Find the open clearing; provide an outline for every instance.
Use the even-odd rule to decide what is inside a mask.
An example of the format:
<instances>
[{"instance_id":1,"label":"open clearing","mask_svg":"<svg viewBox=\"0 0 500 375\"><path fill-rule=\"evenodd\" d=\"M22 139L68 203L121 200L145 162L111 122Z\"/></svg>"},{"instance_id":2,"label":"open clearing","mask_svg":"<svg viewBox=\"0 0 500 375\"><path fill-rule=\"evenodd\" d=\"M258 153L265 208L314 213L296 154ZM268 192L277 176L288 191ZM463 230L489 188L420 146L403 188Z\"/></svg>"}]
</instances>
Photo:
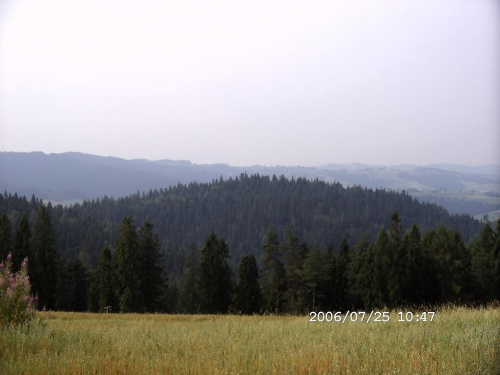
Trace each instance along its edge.
<instances>
[{"instance_id":1,"label":"open clearing","mask_svg":"<svg viewBox=\"0 0 500 375\"><path fill-rule=\"evenodd\" d=\"M481 309L445 308L437 311L432 322L399 322L398 310L390 312L390 322L352 322L348 320L344 323L309 322L309 316L242 316L106 314L74 313L40 313L42 323L30 328L14 329L10 328L0 332L0 374L295 374L500 374L500 307Z\"/></svg>"}]
</instances>

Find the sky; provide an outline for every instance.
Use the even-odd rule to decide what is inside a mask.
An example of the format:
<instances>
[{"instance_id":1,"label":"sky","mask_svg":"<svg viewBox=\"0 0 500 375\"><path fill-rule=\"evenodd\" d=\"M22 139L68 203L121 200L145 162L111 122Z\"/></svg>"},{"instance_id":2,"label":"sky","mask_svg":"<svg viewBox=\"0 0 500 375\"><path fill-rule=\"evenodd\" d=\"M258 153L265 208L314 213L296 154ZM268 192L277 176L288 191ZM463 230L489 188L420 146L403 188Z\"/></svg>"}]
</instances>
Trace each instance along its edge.
<instances>
[{"instance_id":1,"label":"sky","mask_svg":"<svg viewBox=\"0 0 500 375\"><path fill-rule=\"evenodd\" d=\"M200 164L225 163L237 166L264 165L316 166L331 163L362 163L378 165L452 163L472 165L500 163L500 2L493 0L442 0L262 1L84 0L0 0L0 82L0 146L2 151L42 151L48 153L73 151L126 158L188 160Z\"/></svg>"}]
</instances>

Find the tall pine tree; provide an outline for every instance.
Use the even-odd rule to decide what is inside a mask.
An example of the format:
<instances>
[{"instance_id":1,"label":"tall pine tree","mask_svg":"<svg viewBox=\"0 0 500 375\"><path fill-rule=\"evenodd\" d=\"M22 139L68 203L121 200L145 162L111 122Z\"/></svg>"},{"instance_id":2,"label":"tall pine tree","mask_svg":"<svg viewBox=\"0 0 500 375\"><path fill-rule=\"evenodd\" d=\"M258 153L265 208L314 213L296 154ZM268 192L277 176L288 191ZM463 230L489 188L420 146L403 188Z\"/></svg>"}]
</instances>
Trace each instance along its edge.
<instances>
[{"instance_id":1,"label":"tall pine tree","mask_svg":"<svg viewBox=\"0 0 500 375\"><path fill-rule=\"evenodd\" d=\"M500 293L497 288L498 284L498 259L495 259L495 234L489 222L486 222L481 233L471 246L471 254L472 258L471 263L471 269L475 284L475 299L482 302L487 302L492 301L500 297Z\"/></svg>"},{"instance_id":2,"label":"tall pine tree","mask_svg":"<svg viewBox=\"0 0 500 375\"><path fill-rule=\"evenodd\" d=\"M288 290L288 300L291 312L297 312L298 293L301 286L301 273L303 262L303 253L299 245L298 238L295 232L295 227L293 223L289 225L289 226L285 236L285 240L282 245L286 261L286 271Z\"/></svg>"},{"instance_id":3,"label":"tall pine tree","mask_svg":"<svg viewBox=\"0 0 500 375\"><path fill-rule=\"evenodd\" d=\"M335 276L335 290L336 302L335 300L336 309L343 311L348 310L350 306L349 307L348 281L348 271L350 260L350 248L346 239L344 238L341 243L337 259Z\"/></svg>"},{"instance_id":4,"label":"tall pine tree","mask_svg":"<svg viewBox=\"0 0 500 375\"><path fill-rule=\"evenodd\" d=\"M8 254L12 252L12 239L11 224L6 214L2 214L0 217L0 262L5 260Z\"/></svg>"},{"instance_id":5,"label":"tall pine tree","mask_svg":"<svg viewBox=\"0 0 500 375\"><path fill-rule=\"evenodd\" d=\"M216 234L212 232L207 239L201 253L199 282L200 304L201 312L210 314L219 313L227 313L231 302L232 292L231 271L227 261L229 255L228 246L223 238L218 238Z\"/></svg>"},{"instance_id":6,"label":"tall pine tree","mask_svg":"<svg viewBox=\"0 0 500 375\"><path fill-rule=\"evenodd\" d=\"M235 288L234 308L237 312L241 312L243 314L251 314L259 312L262 304L262 294L258 279L259 275L257 264L254 255L246 255L241 260L239 268L239 280Z\"/></svg>"},{"instance_id":7,"label":"tall pine tree","mask_svg":"<svg viewBox=\"0 0 500 375\"><path fill-rule=\"evenodd\" d=\"M160 241L158 235L153 232L153 224L148 221L139 229L138 238L139 259L140 271L140 291L145 311L150 312L155 312L160 310L165 281L163 273L164 269L161 263L162 255L160 251Z\"/></svg>"},{"instance_id":8,"label":"tall pine tree","mask_svg":"<svg viewBox=\"0 0 500 375\"><path fill-rule=\"evenodd\" d=\"M351 306L355 309L367 309L372 306L367 306L372 283L370 277L369 267L372 266L367 262L369 244L368 244L365 233L362 233L359 238L351 254L351 259L348 266L347 273L347 287Z\"/></svg>"},{"instance_id":9,"label":"tall pine tree","mask_svg":"<svg viewBox=\"0 0 500 375\"><path fill-rule=\"evenodd\" d=\"M320 288L323 282L325 275L324 259L318 246L314 245L311 250L307 254L304 263L304 281L307 288L309 300L308 309L314 311L318 308L318 301L322 296Z\"/></svg>"},{"instance_id":10,"label":"tall pine tree","mask_svg":"<svg viewBox=\"0 0 500 375\"><path fill-rule=\"evenodd\" d=\"M370 248L367 260L372 265L371 270L372 274L371 277L373 281L372 291L370 299L370 303L375 307L381 308L388 305L389 301L388 284L388 276L390 269L390 263L391 261L389 249L389 237L384 227L382 225L376 240Z\"/></svg>"},{"instance_id":11,"label":"tall pine tree","mask_svg":"<svg viewBox=\"0 0 500 375\"><path fill-rule=\"evenodd\" d=\"M403 230L401 224L401 216L396 210L391 216L389 245L388 245L387 249L389 253L390 263L388 278L388 294L390 306L396 306L402 303L405 297L404 295L409 281L408 274L408 270L407 253L403 246Z\"/></svg>"},{"instance_id":12,"label":"tall pine tree","mask_svg":"<svg viewBox=\"0 0 500 375\"><path fill-rule=\"evenodd\" d=\"M264 292L264 300L265 308L269 311L273 311L277 314L282 313L282 303L284 291L286 287L285 269L281 257L280 245L277 234L274 227L270 227L266 235L263 245L262 268L262 281Z\"/></svg>"},{"instance_id":13,"label":"tall pine tree","mask_svg":"<svg viewBox=\"0 0 500 375\"><path fill-rule=\"evenodd\" d=\"M179 310L184 313L193 314L198 311L199 303L199 298L197 278L198 277L199 267L197 256L197 251L194 243L192 243L187 254L184 265L184 271L179 298Z\"/></svg>"},{"instance_id":14,"label":"tall pine tree","mask_svg":"<svg viewBox=\"0 0 500 375\"><path fill-rule=\"evenodd\" d=\"M35 261L33 258L31 248L31 232L28 221L26 215L22 215L15 233L14 238L14 242L12 255L13 269L14 272L17 272L20 268L22 262L25 258L29 259L28 275L30 276L30 280L33 276L33 271L35 268Z\"/></svg>"},{"instance_id":15,"label":"tall pine tree","mask_svg":"<svg viewBox=\"0 0 500 375\"><path fill-rule=\"evenodd\" d=\"M142 311L143 305L141 300L140 291L139 265L137 235L135 226L131 217L127 217L123 219L117 244L116 251L117 294L121 313Z\"/></svg>"},{"instance_id":16,"label":"tall pine tree","mask_svg":"<svg viewBox=\"0 0 500 375\"><path fill-rule=\"evenodd\" d=\"M115 291L116 287L113 258L111 250L107 244L103 249L100 256L97 274L97 279L99 299L98 300L100 312L109 311L109 307L113 311L119 311L119 306Z\"/></svg>"},{"instance_id":17,"label":"tall pine tree","mask_svg":"<svg viewBox=\"0 0 500 375\"><path fill-rule=\"evenodd\" d=\"M59 268L59 258L55 248L54 234L50 216L47 209L44 205L40 205L39 208L37 218L34 225L33 234L31 238L31 246L34 255L35 265L34 276L32 280L32 284L33 292L38 295L39 308L54 309L56 300L56 292Z\"/></svg>"}]
</instances>

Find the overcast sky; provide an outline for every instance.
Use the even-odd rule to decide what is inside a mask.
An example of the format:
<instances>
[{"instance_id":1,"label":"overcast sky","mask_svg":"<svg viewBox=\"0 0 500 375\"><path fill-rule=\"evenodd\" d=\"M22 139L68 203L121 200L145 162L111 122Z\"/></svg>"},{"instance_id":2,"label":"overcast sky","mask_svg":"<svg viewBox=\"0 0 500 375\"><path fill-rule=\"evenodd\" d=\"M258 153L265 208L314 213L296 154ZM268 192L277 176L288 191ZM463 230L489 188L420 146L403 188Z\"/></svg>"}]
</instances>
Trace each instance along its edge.
<instances>
[{"instance_id":1,"label":"overcast sky","mask_svg":"<svg viewBox=\"0 0 500 375\"><path fill-rule=\"evenodd\" d=\"M459 163L471 165L500 163L500 2L496 0L384 1L257 1L84 0L1 0L1 151L81 152L127 158L183 159L198 163L227 163L231 165L314 165L355 162L384 165L398 164Z\"/></svg>"}]
</instances>

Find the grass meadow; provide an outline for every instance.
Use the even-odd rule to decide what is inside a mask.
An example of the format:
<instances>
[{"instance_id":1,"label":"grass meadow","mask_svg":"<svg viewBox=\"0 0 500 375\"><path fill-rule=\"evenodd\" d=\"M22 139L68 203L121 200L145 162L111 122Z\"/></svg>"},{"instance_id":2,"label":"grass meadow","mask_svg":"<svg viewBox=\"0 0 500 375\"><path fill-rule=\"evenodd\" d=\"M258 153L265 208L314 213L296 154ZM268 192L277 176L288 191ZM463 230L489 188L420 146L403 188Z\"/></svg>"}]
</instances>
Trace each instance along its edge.
<instances>
[{"instance_id":1,"label":"grass meadow","mask_svg":"<svg viewBox=\"0 0 500 375\"><path fill-rule=\"evenodd\" d=\"M28 328L7 328L0 332L0 374L413 374L500 374L500 307L483 309L445 308L437 311L432 322L398 322L397 310L390 313L390 322L349 322L343 323L309 322L309 316L246 316L103 314L50 312L39 314L39 322Z\"/></svg>"}]
</instances>

